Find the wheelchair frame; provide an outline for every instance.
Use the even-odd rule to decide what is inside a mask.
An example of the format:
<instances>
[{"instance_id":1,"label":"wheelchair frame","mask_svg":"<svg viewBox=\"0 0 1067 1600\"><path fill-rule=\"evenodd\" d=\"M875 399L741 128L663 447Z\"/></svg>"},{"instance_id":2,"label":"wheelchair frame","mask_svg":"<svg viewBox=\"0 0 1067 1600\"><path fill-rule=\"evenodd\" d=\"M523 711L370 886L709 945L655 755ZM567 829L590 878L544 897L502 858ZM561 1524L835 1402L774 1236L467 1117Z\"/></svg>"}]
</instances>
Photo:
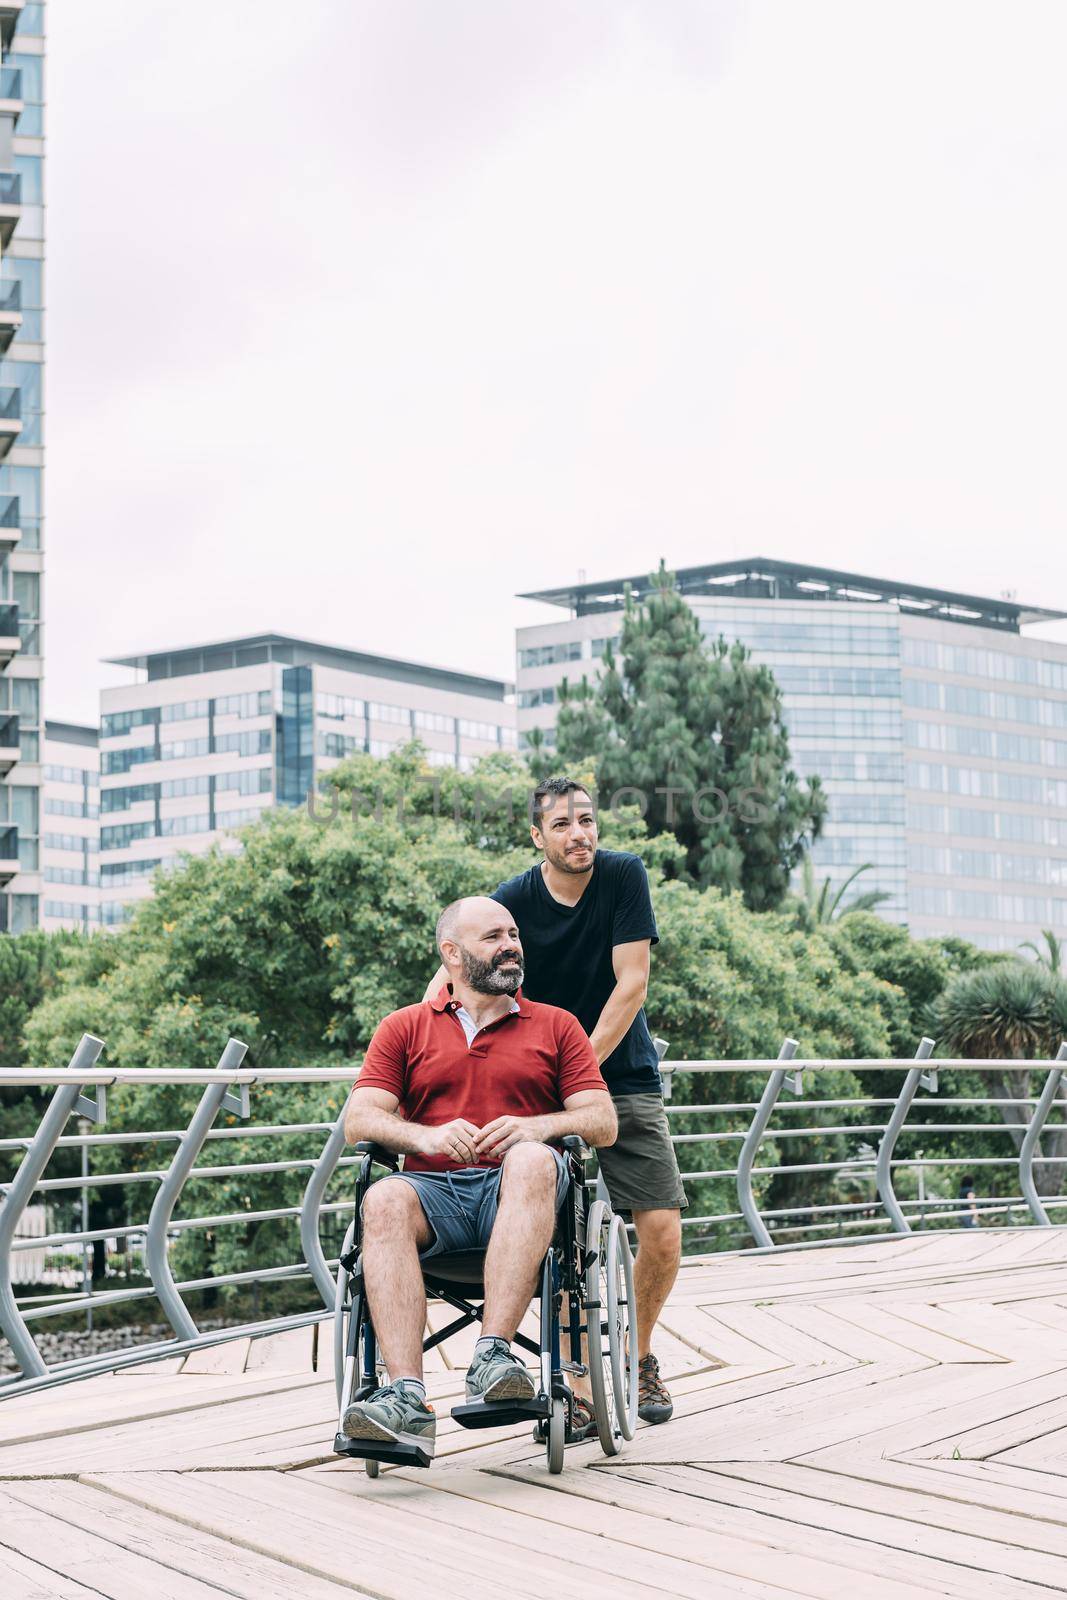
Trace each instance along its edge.
<instances>
[{"instance_id":1,"label":"wheelchair frame","mask_svg":"<svg viewBox=\"0 0 1067 1600\"><path fill-rule=\"evenodd\" d=\"M543 1260L539 1278L540 1337L537 1343L519 1331L512 1343L540 1359L539 1388L531 1401L465 1402L452 1407L452 1417L465 1428L485 1428L533 1420L535 1440L544 1443L549 1473L560 1473L573 1410L565 1373L584 1373L582 1338L587 1337L589 1375L596 1413L596 1432L605 1454L614 1456L635 1432L638 1372L631 1329L631 1309L634 1303L632 1261L625 1226L602 1199L589 1200L585 1184L583 1141L574 1135L561 1140L570 1181L558 1214L556 1233ZM354 1148L363 1155L356 1181L354 1216L346 1234L338 1266L334 1316L334 1347L338 1413L334 1452L363 1461L367 1475L377 1477L381 1463L428 1467L432 1458L416 1446L348 1439L341 1427L347 1406L379 1388L377 1344L363 1283L361 1254L362 1206L376 1164L398 1172L400 1159L377 1144L361 1143ZM423 1341L424 1353L481 1318L484 1308L484 1284L435 1271L435 1257L422 1268L427 1295L453 1307L460 1315ZM564 1339L569 1345L570 1360L561 1357Z\"/></svg>"}]
</instances>

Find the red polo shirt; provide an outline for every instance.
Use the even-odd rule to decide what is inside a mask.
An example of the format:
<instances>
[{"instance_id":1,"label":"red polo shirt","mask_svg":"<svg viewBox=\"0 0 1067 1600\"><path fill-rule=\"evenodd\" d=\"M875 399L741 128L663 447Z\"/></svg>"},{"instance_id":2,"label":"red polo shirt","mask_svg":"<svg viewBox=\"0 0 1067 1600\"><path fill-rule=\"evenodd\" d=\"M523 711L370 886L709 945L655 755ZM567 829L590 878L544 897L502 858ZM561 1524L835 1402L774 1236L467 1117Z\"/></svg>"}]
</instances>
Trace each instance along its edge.
<instances>
[{"instance_id":1,"label":"red polo shirt","mask_svg":"<svg viewBox=\"0 0 1067 1600\"><path fill-rule=\"evenodd\" d=\"M357 1081L358 1087L382 1089L398 1097L400 1114L409 1121L434 1127L461 1117L481 1128L501 1115L532 1116L560 1112L567 1097L586 1090L607 1090L587 1035L571 1013L518 997L518 1009L477 1032L468 1048L464 1027L454 1013L458 1006L446 984L431 1002L408 1006L389 1015L380 1023L370 1043ZM441 1171L461 1169L464 1164L442 1156L406 1155L406 1171ZM486 1158L482 1165L499 1165L499 1159Z\"/></svg>"}]
</instances>

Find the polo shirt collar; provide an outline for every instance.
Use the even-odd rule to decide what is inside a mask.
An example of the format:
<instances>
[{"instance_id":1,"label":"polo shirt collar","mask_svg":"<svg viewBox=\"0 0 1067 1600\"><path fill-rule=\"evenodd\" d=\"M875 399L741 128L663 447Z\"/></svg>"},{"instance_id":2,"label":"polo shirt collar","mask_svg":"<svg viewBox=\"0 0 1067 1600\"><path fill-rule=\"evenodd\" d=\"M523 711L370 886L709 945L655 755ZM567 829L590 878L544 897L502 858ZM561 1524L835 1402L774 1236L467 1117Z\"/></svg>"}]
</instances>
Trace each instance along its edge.
<instances>
[{"instance_id":1,"label":"polo shirt collar","mask_svg":"<svg viewBox=\"0 0 1067 1600\"><path fill-rule=\"evenodd\" d=\"M450 1009L458 1009L460 1003L453 998L451 985L445 983L430 1002L431 1008L436 1012L443 1012ZM512 1013L527 1019L531 1014L529 1002L525 1000L520 987L514 999Z\"/></svg>"}]
</instances>

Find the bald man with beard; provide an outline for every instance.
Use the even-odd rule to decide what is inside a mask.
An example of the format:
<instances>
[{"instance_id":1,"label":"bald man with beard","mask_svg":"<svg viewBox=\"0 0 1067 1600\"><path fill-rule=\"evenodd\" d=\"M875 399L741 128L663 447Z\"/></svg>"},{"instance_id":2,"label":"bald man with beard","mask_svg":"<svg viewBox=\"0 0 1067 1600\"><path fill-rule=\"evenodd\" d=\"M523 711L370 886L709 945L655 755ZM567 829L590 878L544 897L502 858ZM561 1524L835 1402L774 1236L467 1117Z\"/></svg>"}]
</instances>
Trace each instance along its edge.
<instances>
[{"instance_id":1,"label":"bald man with beard","mask_svg":"<svg viewBox=\"0 0 1067 1600\"><path fill-rule=\"evenodd\" d=\"M346 1410L342 1425L347 1438L413 1444L432 1456L436 1423L425 1396L422 1362L426 1304L421 1265L439 1255L485 1248L483 1328L465 1381L468 1401L533 1398L535 1382L511 1350L511 1341L529 1305L567 1186L567 1171L557 1145L565 1135L577 1135L594 1147L610 1146L616 1135L617 1115L587 1036L571 1013L522 998L523 950L511 912L492 898L472 897L448 905L437 924L437 942L447 980L431 1000L395 1011L378 1025L345 1113L348 1142L373 1141L404 1157L404 1170L372 1185L363 1205L362 1266L370 1310L389 1382Z\"/></svg>"}]
</instances>

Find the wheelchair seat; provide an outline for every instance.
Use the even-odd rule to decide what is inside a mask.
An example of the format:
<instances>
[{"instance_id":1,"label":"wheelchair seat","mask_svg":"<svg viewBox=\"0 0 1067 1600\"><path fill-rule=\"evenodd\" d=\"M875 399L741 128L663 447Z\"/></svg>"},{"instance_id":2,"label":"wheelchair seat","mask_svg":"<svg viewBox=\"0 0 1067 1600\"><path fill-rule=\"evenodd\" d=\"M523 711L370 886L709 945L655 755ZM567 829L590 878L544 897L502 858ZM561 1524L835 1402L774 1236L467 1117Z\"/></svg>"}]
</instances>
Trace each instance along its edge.
<instances>
[{"instance_id":1,"label":"wheelchair seat","mask_svg":"<svg viewBox=\"0 0 1067 1600\"><path fill-rule=\"evenodd\" d=\"M448 1253L431 1257L421 1263L424 1278L437 1279L446 1282L481 1288L486 1252L482 1250Z\"/></svg>"}]
</instances>

